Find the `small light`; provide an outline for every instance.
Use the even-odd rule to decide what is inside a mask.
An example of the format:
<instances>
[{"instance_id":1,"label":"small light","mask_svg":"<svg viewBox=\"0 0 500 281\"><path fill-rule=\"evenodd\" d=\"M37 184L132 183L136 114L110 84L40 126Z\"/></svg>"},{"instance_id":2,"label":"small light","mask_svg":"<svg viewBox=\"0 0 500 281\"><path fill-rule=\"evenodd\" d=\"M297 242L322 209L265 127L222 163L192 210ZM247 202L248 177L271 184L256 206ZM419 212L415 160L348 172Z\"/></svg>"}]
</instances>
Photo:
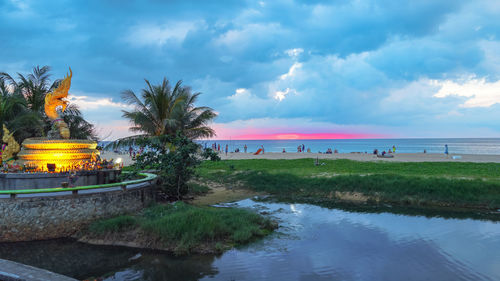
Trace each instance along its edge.
<instances>
[{"instance_id":1,"label":"small light","mask_svg":"<svg viewBox=\"0 0 500 281\"><path fill-rule=\"evenodd\" d=\"M118 158L115 160L115 164L120 164L122 162L122 158Z\"/></svg>"}]
</instances>

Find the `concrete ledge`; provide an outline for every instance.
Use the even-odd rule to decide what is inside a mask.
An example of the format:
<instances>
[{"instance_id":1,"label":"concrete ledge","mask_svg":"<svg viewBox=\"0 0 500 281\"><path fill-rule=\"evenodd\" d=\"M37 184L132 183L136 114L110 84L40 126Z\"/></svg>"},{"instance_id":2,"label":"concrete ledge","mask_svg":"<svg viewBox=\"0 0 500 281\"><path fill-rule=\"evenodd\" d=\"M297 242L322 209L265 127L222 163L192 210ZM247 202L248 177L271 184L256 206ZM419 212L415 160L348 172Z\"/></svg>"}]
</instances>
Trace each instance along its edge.
<instances>
[{"instance_id":1,"label":"concrete ledge","mask_svg":"<svg viewBox=\"0 0 500 281\"><path fill-rule=\"evenodd\" d=\"M69 173L0 173L0 190L12 190L29 189L52 188L61 187L62 182L69 182ZM104 184L116 182L121 171L120 170L106 169L108 170L88 171L80 171L76 173L78 177L74 185L77 186L82 186Z\"/></svg>"},{"instance_id":2,"label":"concrete ledge","mask_svg":"<svg viewBox=\"0 0 500 281\"><path fill-rule=\"evenodd\" d=\"M0 259L0 280L5 281L19 281L23 280L30 281L45 281L49 280L54 281L73 281L77 280L63 275L58 274L42 269L18 263L6 260Z\"/></svg>"},{"instance_id":3,"label":"concrete ledge","mask_svg":"<svg viewBox=\"0 0 500 281\"><path fill-rule=\"evenodd\" d=\"M154 185L148 182L142 182L129 187L125 190L117 186L112 191L94 190L83 191L76 196L69 194L55 196L50 194L42 194L45 196L35 196L27 195L13 199L7 198L0 199L0 242L8 242L41 240L71 236L86 226L94 220L138 211L154 200Z\"/></svg>"}]
</instances>

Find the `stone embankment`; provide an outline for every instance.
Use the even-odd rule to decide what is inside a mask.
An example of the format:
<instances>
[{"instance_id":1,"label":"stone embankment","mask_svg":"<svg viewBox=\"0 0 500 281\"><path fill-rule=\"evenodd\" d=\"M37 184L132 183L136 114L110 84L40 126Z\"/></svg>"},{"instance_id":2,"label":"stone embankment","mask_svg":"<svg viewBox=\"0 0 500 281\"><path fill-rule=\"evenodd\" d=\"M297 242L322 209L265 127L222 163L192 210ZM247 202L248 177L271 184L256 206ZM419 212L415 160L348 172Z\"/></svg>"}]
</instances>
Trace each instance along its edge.
<instances>
[{"instance_id":1,"label":"stone embankment","mask_svg":"<svg viewBox=\"0 0 500 281\"><path fill-rule=\"evenodd\" d=\"M8 242L40 240L71 236L94 220L136 211L142 209L154 199L154 193L151 183L146 182L132 189L123 190L119 189L111 191L96 191L92 193L84 194L56 196L41 196L6 198L0 198L0 242Z\"/></svg>"}]
</instances>

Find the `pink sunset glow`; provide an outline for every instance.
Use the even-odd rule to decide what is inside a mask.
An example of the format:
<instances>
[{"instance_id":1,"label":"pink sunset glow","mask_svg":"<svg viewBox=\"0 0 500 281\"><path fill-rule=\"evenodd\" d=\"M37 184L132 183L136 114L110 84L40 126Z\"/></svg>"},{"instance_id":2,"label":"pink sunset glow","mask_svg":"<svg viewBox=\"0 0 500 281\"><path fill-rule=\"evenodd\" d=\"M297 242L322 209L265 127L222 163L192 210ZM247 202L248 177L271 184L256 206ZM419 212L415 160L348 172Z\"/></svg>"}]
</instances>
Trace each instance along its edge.
<instances>
[{"instance_id":1,"label":"pink sunset glow","mask_svg":"<svg viewBox=\"0 0 500 281\"><path fill-rule=\"evenodd\" d=\"M256 119L249 122L235 122L227 124L221 123L216 123L212 124L212 128L216 131L217 136L213 139L224 140L308 140L331 139L359 139L382 138L389 138L394 136L386 134L383 129L379 128L363 127L350 128L342 127L328 123L308 122L298 119L291 120L279 119Z\"/></svg>"},{"instance_id":2,"label":"pink sunset glow","mask_svg":"<svg viewBox=\"0 0 500 281\"><path fill-rule=\"evenodd\" d=\"M370 134L346 133L312 133L308 134L302 133L280 133L278 134L256 134L240 135L231 138L237 140L305 140L328 139L358 139L375 138L379 138L383 136Z\"/></svg>"}]
</instances>

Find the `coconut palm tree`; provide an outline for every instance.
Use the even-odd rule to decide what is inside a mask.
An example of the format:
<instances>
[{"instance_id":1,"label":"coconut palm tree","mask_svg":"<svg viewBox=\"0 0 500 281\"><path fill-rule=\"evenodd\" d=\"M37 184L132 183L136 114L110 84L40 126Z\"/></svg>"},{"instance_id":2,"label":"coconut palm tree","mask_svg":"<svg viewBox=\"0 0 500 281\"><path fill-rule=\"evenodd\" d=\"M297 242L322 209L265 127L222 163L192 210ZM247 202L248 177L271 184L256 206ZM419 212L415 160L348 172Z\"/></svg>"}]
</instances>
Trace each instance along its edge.
<instances>
[{"instance_id":1,"label":"coconut palm tree","mask_svg":"<svg viewBox=\"0 0 500 281\"><path fill-rule=\"evenodd\" d=\"M76 105L70 104L66 109L63 115L63 119L65 123L67 123L68 127L70 131L70 135L72 139L88 139L98 141L97 130L96 132L95 126L84 119L80 111Z\"/></svg>"},{"instance_id":2,"label":"coconut palm tree","mask_svg":"<svg viewBox=\"0 0 500 281\"><path fill-rule=\"evenodd\" d=\"M32 114L27 108L26 100L23 97L17 88L13 88L8 85L3 78L0 77L0 131L4 124L12 132L14 132L14 137L19 141L24 139L27 131L31 128L41 126L40 120L37 114ZM3 130L1 130L0 135L1 137L3 133Z\"/></svg>"},{"instance_id":3,"label":"coconut palm tree","mask_svg":"<svg viewBox=\"0 0 500 281\"><path fill-rule=\"evenodd\" d=\"M18 73L18 80L14 79L10 74L4 72L0 72L0 79L4 82L6 90L12 93L16 93L23 98L25 107L28 109L30 114L25 116L21 123L25 128L22 133L19 133L19 137L22 141L25 138L46 135L52 126L51 120L46 116L44 107L45 101L45 95L50 92L58 86L61 80L56 80L51 83L50 78L50 66L35 66L31 74L25 75ZM78 136L84 139L90 138L95 140L96 134L93 125L84 120L76 105L70 104L66 109L63 115L64 119L75 123L73 127L68 123L72 137Z\"/></svg>"},{"instance_id":4,"label":"coconut palm tree","mask_svg":"<svg viewBox=\"0 0 500 281\"><path fill-rule=\"evenodd\" d=\"M50 66L45 66L41 67L37 66L33 68L33 72L25 76L25 75L18 73L18 82L12 76L7 73L3 72L0 73L0 77L3 77L4 80L10 83L11 87L19 89L26 101L29 109L34 112L40 112L42 115L44 108L44 103L45 95L57 86L58 80L54 81L54 83L50 84Z\"/></svg>"},{"instance_id":5,"label":"coconut palm tree","mask_svg":"<svg viewBox=\"0 0 500 281\"><path fill-rule=\"evenodd\" d=\"M177 133L181 133L192 139L215 136L215 132L206 124L217 116L210 107L195 107L194 103L197 99L200 93L191 94L191 88L182 86L182 81L178 81L173 88L165 77L160 85L153 85L147 80L145 80L147 87L141 91L141 99L133 91L129 90L122 92L123 99L130 105L135 108L130 111L123 110L123 116L131 122L132 126L130 130L136 132L143 133L139 136L151 136L174 135Z\"/></svg>"},{"instance_id":6,"label":"coconut palm tree","mask_svg":"<svg viewBox=\"0 0 500 281\"><path fill-rule=\"evenodd\" d=\"M175 118L177 121L176 125L170 133L175 135L175 132L179 132L191 139L209 138L215 136L215 131L207 125L207 124L217 116L211 108L203 106L201 107L196 107L195 104L200 94L199 92L192 94L190 88L186 87L182 91L182 96L184 100L181 105L181 109L177 111Z\"/></svg>"}]
</instances>

